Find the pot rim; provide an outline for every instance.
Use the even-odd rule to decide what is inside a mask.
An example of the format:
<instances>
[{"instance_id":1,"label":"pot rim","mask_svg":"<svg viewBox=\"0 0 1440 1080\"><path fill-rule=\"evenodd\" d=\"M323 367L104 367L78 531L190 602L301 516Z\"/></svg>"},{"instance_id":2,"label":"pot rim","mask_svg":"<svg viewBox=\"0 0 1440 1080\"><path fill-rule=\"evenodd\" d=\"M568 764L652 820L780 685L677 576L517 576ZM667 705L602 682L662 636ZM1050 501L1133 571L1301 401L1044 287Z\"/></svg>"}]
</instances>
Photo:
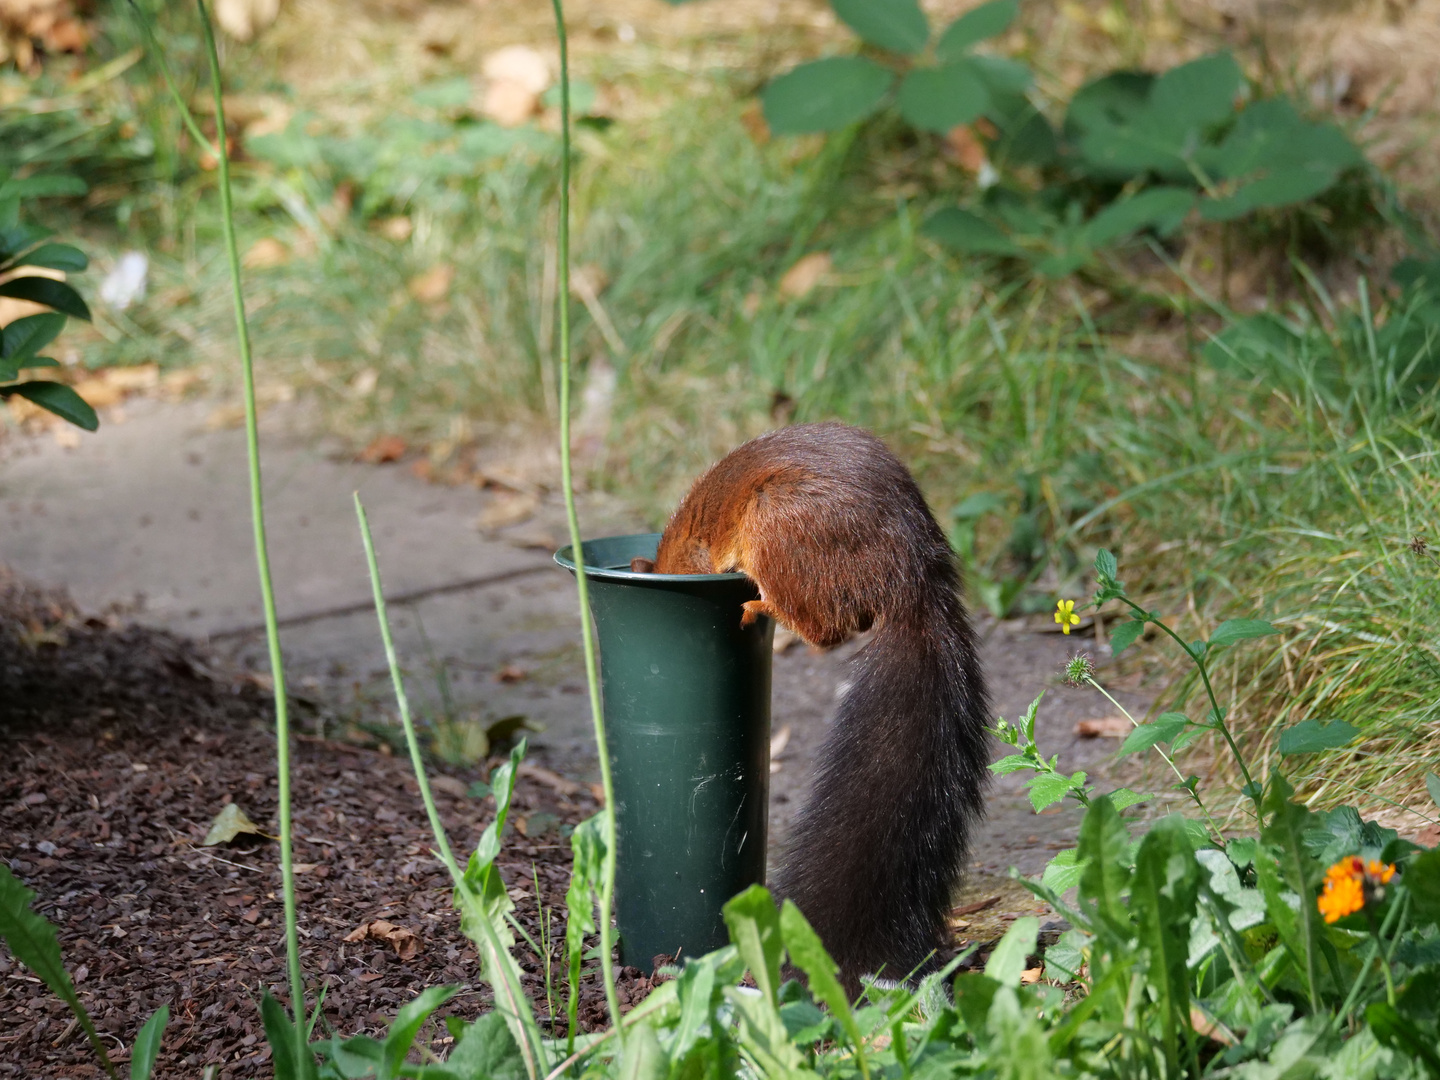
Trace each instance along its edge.
<instances>
[{"instance_id":1,"label":"pot rim","mask_svg":"<svg viewBox=\"0 0 1440 1080\"><path fill-rule=\"evenodd\" d=\"M587 577L593 579L641 584L656 584L662 582L712 582L749 580L745 574L738 572L707 574L668 574L642 573L616 567L591 565L587 563L584 568ZM642 541L652 550L659 540L661 533L639 533L582 539L582 550L590 545L605 542ZM576 567L572 552L573 544L567 544L556 551L553 556L554 562L573 573Z\"/></svg>"}]
</instances>

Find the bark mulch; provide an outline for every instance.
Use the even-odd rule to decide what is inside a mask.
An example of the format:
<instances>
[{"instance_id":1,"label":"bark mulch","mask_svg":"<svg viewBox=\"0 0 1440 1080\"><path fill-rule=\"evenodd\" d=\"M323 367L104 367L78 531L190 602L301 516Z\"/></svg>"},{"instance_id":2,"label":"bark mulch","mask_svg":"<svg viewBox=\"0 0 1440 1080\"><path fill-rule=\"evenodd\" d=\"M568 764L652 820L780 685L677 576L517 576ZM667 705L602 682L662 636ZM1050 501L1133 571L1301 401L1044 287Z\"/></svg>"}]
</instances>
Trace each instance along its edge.
<instances>
[{"instance_id":1,"label":"bark mulch","mask_svg":"<svg viewBox=\"0 0 1440 1080\"><path fill-rule=\"evenodd\" d=\"M257 1004L264 989L288 1002L277 844L261 837L243 837L224 847L199 846L216 814L232 800L265 832L276 831L275 742L263 679L222 669L190 642L111 619L84 619L62 598L28 589L0 571L0 859L37 894L35 908L57 926L67 966L116 1063L123 1062L140 1024L163 1003L172 1010L155 1076L236 1078L271 1075ZM471 1019L490 1007L474 949L462 935L407 761L385 752L301 735L294 748L293 780L301 955L311 999L324 986L324 1021L343 1035L381 1033L398 1008L426 986L444 982L464 987L441 1013ZM550 941L555 1008L564 1029L564 895L569 879L568 829L597 809L590 790L537 766L523 767L500 867L523 926L536 942ZM0 1077L101 1076L83 1034L44 986L0 948ZM437 801L454 846L463 856L493 815L493 800L465 793L486 770L437 777ZM523 945L517 951L538 1016L547 1016L543 960ZM590 1031L606 1026L603 994L592 970L582 987L581 1026ZM636 969L624 969L621 1000L640 1001L651 985ZM448 1038L433 1020L422 1037L443 1058Z\"/></svg>"}]
</instances>

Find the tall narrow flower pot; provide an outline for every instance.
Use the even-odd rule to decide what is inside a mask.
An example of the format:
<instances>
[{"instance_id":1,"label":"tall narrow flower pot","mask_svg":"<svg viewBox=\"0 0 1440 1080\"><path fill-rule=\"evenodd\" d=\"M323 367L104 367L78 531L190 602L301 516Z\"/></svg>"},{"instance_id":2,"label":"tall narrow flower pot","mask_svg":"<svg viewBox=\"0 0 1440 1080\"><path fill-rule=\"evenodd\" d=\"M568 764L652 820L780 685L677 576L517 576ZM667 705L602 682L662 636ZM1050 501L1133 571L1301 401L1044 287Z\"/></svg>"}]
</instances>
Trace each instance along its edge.
<instances>
[{"instance_id":1,"label":"tall narrow flower pot","mask_svg":"<svg viewBox=\"0 0 1440 1080\"><path fill-rule=\"evenodd\" d=\"M628 567L633 556L655 557L658 533L596 539L582 544L600 653L604 709L615 794L618 834L616 908L622 962L649 971L656 955L700 955L728 941L720 909L731 896L764 879L767 845L771 671L773 622L765 617L742 629L742 603L759 595L743 574L663 575L632 573ZM555 555L559 565L576 570L570 546Z\"/></svg>"}]
</instances>

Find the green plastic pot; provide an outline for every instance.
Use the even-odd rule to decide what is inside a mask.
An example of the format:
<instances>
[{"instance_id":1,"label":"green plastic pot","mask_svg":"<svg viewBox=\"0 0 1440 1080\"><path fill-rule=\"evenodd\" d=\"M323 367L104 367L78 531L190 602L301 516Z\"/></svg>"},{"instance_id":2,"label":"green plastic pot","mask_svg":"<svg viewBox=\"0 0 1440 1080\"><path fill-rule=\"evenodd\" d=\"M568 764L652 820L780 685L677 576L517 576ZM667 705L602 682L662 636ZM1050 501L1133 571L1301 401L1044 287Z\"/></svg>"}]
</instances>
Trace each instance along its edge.
<instances>
[{"instance_id":1,"label":"green plastic pot","mask_svg":"<svg viewBox=\"0 0 1440 1080\"><path fill-rule=\"evenodd\" d=\"M616 910L622 963L650 971L656 956L701 955L729 941L720 909L729 898L764 879L767 847L771 670L773 621L764 617L742 629L742 604L759 596L744 574L666 575L634 573L628 568L633 557L654 559L659 533L599 538L582 544L601 661L603 701L617 812L617 863ZM576 570L569 545L554 555L561 567Z\"/></svg>"}]
</instances>

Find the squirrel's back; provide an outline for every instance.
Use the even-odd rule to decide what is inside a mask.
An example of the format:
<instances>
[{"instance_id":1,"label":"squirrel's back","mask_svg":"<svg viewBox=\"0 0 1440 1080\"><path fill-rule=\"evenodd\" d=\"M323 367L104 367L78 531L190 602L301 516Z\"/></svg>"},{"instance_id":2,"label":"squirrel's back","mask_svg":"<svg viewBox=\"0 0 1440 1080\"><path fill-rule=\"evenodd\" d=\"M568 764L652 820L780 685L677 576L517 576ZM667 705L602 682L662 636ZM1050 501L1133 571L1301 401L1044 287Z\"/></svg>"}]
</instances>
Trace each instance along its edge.
<instances>
[{"instance_id":1,"label":"squirrel's back","mask_svg":"<svg viewBox=\"0 0 1440 1080\"><path fill-rule=\"evenodd\" d=\"M699 478L668 524L654 566L661 573L744 571L762 594L746 611L772 615L813 644L832 645L873 626L876 634L854 660L831 732L821 752L810 800L800 814L781 867L778 891L794 899L822 937L852 991L866 972L902 979L942 946L952 891L968 857L970 827L983 815L988 703L951 549L908 470L874 434L828 422L783 428L738 447Z\"/></svg>"}]
</instances>

